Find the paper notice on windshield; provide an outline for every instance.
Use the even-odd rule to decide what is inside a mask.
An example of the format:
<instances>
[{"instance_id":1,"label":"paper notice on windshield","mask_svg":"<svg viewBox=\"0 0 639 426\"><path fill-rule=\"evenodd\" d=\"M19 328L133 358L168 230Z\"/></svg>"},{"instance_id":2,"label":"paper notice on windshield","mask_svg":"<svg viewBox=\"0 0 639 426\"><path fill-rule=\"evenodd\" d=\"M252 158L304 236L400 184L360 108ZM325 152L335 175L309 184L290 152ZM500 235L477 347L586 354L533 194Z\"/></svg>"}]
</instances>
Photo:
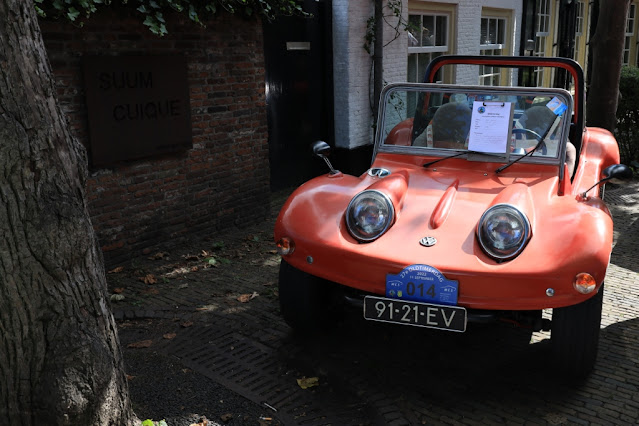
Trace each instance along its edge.
<instances>
[{"instance_id":1,"label":"paper notice on windshield","mask_svg":"<svg viewBox=\"0 0 639 426\"><path fill-rule=\"evenodd\" d=\"M511 102L494 102L474 101L470 129L468 150L490 153L506 153L508 142L511 138L512 118L512 112L513 110Z\"/></svg>"}]
</instances>

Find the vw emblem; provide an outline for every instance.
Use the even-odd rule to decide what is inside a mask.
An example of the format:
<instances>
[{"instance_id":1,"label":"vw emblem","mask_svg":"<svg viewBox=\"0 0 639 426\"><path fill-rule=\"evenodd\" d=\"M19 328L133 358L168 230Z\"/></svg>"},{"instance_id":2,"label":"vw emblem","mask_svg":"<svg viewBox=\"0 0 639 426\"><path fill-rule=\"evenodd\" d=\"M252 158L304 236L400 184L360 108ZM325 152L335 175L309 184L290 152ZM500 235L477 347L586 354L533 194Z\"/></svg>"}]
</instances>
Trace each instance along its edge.
<instances>
[{"instance_id":1,"label":"vw emblem","mask_svg":"<svg viewBox=\"0 0 639 426\"><path fill-rule=\"evenodd\" d=\"M423 246L428 247L434 246L437 242L436 238L428 236L429 237L425 237L420 240L420 244Z\"/></svg>"},{"instance_id":2,"label":"vw emblem","mask_svg":"<svg viewBox=\"0 0 639 426\"><path fill-rule=\"evenodd\" d=\"M389 170L382 168L373 168L368 170L368 175L372 177L376 177L381 178L385 177L391 174Z\"/></svg>"}]
</instances>

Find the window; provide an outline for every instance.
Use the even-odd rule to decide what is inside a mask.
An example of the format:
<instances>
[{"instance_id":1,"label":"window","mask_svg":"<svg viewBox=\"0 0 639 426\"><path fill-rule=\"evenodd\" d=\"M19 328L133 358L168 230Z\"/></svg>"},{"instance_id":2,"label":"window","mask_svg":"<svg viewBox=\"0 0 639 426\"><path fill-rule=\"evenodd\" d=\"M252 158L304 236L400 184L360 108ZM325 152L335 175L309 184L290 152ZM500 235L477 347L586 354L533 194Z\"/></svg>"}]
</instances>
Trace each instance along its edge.
<instances>
[{"instance_id":1,"label":"window","mask_svg":"<svg viewBox=\"0 0 639 426\"><path fill-rule=\"evenodd\" d=\"M426 67L431 60L449 51L449 42L448 37L449 23L449 19L448 15L440 14L409 14L408 49L408 65L407 80L410 82L423 82ZM441 74L438 73L436 80L441 82Z\"/></svg>"},{"instance_id":2,"label":"window","mask_svg":"<svg viewBox=\"0 0 639 426\"><path fill-rule=\"evenodd\" d=\"M480 54L488 56L503 55L506 47L506 19L495 17L482 17L481 21L480 36ZM501 81L500 69L493 66L479 65L479 85L500 85Z\"/></svg>"},{"instance_id":3,"label":"window","mask_svg":"<svg viewBox=\"0 0 639 426\"><path fill-rule=\"evenodd\" d=\"M581 0L579 2L578 0L576 7L577 7L576 14L577 12L576 21L576 35L578 36L582 36L583 34L584 20L584 2Z\"/></svg>"},{"instance_id":4,"label":"window","mask_svg":"<svg viewBox=\"0 0 639 426\"><path fill-rule=\"evenodd\" d=\"M627 18L626 22L625 39L623 53L623 64L628 65L630 61L630 54L632 42L632 38L634 34L635 20L635 4L631 4L629 9Z\"/></svg>"},{"instance_id":5,"label":"window","mask_svg":"<svg viewBox=\"0 0 639 426\"><path fill-rule=\"evenodd\" d=\"M574 51L574 60L579 61L580 48L583 41L584 29L584 2L581 0L579 0L576 5L576 27Z\"/></svg>"},{"instance_id":6,"label":"window","mask_svg":"<svg viewBox=\"0 0 639 426\"><path fill-rule=\"evenodd\" d=\"M537 4L537 24L535 42L534 56L542 57L546 56L545 51L547 38L550 34L550 0L540 0ZM543 86L544 71L543 67L538 67L534 70L536 85L539 86Z\"/></svg>"},{"instance_id":7,"label":"window","mask_svg":"<svg viewBox=\"0 0 639 426\"><path fill-rule=\"evenodd\" d=\"M537 21L537 36L548 36L550 32L550 0L541 0L538 2Z\"/></svg>"}]
</instances>

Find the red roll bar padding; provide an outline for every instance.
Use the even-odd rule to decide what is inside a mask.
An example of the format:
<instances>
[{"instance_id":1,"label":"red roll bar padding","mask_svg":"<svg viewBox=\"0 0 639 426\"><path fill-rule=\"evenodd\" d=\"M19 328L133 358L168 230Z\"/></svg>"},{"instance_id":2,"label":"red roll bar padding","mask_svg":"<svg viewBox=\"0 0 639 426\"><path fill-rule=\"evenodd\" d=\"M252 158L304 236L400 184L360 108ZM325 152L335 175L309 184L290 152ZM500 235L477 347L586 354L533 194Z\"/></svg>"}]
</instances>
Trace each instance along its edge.
<instances>
[{"instance_id":1,"label":"red roll bar padding","mask_svg":"<svg viewBox=\"0 0 639 426\"><path fill-rule=\"evenodd\" d=\"M575 86L573 115L572 120L575 125L574 134L571 136L579 151L585 120L585 80L582 67L575 61L569 58L549 57L505 56L448 55L443 55L432 60L428 65L425 72L424 82L427 83L433 82L436 74L439 69L445 65L459 64L470 65L486 65L509 68L532 67L544 67L559 68L567 70L572 76Z\"/></svg>"}]
</instances>

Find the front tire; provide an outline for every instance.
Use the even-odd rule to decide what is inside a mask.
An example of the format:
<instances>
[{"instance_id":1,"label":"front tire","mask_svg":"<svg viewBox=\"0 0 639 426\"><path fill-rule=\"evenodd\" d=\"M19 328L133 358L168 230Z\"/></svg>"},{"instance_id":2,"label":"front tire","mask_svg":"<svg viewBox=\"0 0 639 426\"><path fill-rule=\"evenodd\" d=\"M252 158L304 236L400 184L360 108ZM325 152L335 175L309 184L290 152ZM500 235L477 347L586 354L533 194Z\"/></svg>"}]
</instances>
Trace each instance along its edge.
<instances>
[{"instance_id":1,"label":"front tire","mask_svg":"<svg viewBox=\"0 0 639 426\"><path fill-rule=\"evenodd\" d=\"M552 357L556 367L561 371L574 378L582 378L589 374L595 365L598 348L604 287L602 285L597 294L585 301L577 305L553 309L551 335L551 345Z\"/></svg>"},{"instance_id":2,"label":"front tire","mask_svg":"<svg viewBox=\"0 0 639 426\"><path fill-rule=\"evenodd\" d=\"M281 314L288 325L296 331L303 332L316 332L325 326L328 320L328 309L330 302L330 283L300 270L282 260L280 265L279 278L279 297Z\"/></svg>"}]
</instances>

